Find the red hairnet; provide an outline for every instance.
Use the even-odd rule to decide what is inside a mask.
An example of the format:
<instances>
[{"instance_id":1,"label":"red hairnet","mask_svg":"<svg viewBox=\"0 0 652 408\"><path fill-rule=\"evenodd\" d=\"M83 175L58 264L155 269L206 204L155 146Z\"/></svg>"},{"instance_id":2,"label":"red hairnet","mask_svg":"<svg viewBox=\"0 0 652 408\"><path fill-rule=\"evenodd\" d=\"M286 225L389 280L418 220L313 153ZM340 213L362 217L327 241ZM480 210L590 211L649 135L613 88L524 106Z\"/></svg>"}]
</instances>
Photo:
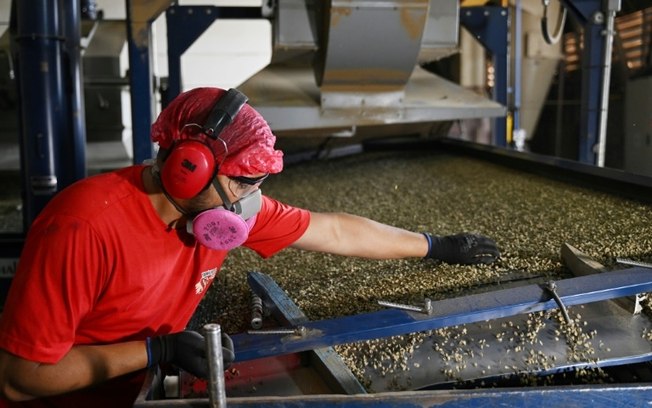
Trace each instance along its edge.
<instances>
[{"instance_id":1,"label":"red hairnet","mask_svg":"<svg viewBox=\"0 0 652 408\"><path fill-rule=\"evenodd\" d=\"M215 153L215 159L220 167L218 173L230 176L242 176L263 173L279 173L283 167L283 152L274 149L275 137L264 118L249 105L245 104L232 122L220 133L219 138L223 140L227 148L227 154L224 158L224 144L219 140L204 138ZM152 126L151 138L163 148L169 148L174 142L192 137L190 132L182 132L184 125L192 123L203 125L215 103L227 92L223 89L217 88L197 88L178 95L163 111Z\"/></svg>"}]
</instances>

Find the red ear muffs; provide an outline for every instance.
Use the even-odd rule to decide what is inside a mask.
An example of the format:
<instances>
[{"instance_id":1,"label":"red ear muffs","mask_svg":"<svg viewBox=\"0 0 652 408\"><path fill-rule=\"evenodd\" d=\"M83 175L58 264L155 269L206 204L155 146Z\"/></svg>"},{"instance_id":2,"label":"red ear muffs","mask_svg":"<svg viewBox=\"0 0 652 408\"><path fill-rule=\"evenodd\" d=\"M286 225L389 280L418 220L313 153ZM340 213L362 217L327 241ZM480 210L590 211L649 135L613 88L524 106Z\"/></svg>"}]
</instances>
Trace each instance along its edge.
<instances>
[{"instance_id":1,"label":"red ear muffs","mask_svg":"<svg viewBox=\"0 0 652 408\"><path fill-rule=\"evenodd\" d=\"M163 186L172 197L183 199L188 199L194 197L207 187L215 176L215 159L212 150L205 144L199 141L193 140L187 140L172 148L172 149L165 161L161 173L161 179Z\"/></svg>"}]
</instances>

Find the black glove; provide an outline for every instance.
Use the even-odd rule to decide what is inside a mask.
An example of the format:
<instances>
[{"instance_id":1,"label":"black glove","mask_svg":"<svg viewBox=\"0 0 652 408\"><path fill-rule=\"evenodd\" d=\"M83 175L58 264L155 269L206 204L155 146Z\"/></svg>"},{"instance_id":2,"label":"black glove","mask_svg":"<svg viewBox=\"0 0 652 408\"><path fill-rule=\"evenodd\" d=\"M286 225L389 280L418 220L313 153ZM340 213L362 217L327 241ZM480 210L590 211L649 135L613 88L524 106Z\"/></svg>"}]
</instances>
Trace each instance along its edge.
<instances>
[{"instance_id":1,"label":"black glove","mask_svg":"<svg viewBox=\"0 0 652 408\"><path fill-rule=\"evenodd\" d=\"M489 264L495 261L501 255L494 241L487 237L475 234L465 233L447 236L437 236L424 233L428 241L429 247L426 259L437 259L450 264L479 264L477 263Z\"/></svg>"},{"instance_id":2,"label":"black glove","mask_svg":"<svg viewBox=\"0 0 652 408\"><path fill-rule=\"evenodd\" d=\"M208 379L209 375L208 361L206 354L206 345L204 337L200 334L194 331L184 331L182 332L150 338L147 338L148 366L151 366L162 363L170 363L182 369L199 378ZM224 369L228 368L235 358L233 342L227 334L222 333L222 353L224 365Z\"/></svg>"}]
</instances>

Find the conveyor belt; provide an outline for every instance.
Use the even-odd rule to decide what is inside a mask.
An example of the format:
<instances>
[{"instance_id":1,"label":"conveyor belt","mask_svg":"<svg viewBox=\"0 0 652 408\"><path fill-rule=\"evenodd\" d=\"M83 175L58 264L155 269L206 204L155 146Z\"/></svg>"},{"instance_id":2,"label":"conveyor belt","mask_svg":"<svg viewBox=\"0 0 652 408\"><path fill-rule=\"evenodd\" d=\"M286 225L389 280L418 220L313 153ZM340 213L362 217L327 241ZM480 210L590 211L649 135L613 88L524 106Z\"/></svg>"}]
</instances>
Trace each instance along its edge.
<instances>
[{"instance_id":1,"label":"conveyor belt","mask_svg":"<svg viewBox=\"0 0 652 408\"><path fill-rule=\"evenodd\" d=\"M376 392L388 389L419 389L447 384L453 386L462 381L474 381L479 386L491 386L500 376L521 376L521 385L545 384L545 380L535 378L562 372L586 368L606 367L630 364L652 360L652 343L642 336L652 329L652 324L647 316L629 314L612 302L606 301L571 308L571 315L577 313L581 315L581 335L570 335L560 323L561 319L557 314L540 316L525 315L466 325L429 334L405 361L408 370L395 370L387 375L368 366L364 376L371 381L369 389ZM609 382L608 376L601 377L601 372L587 372L586 382ZM531 324L537 319L543 326L533 334Z\"/></svg>"},{"instance_id":2,"label":"conveyor belt","mask_svg":"<svg viewBox=\"0 0 652 408\"><path fill-rule=\"evenodd\" d=\"M594 367L633 363L652 359L652 345L642 335L651 329L650 320L644 315L633 316L623 309L603 300L646 292L652 290L652 270L645 268L632 268L557 281L557 294L566 307L578 305L581 315L576 318L574 309L569 311L574 322L570 325L541 314L510 318L515 315L555 309L558 305L542 285L532 285L434 302L431 314L392 309L372 313L304 323L305 335L291 334L242 334L233 336L239 361L303 351L340 344L432 330L478 322L464 327L464 336L453 340L440 337L440 333L428 334L423 343L408 360L409 372L400 372L371 378L382 390L399 382L407 388L417 388L437 383L519 373L535 373L546 374L579 367ZM253 290L263 298L285 298L268 276L258 273L250 273L250 280ZM461 355L451 365L450 356ZM275 299L274 303L283 307L283 302Z\"/></svg>"}]
</instances>

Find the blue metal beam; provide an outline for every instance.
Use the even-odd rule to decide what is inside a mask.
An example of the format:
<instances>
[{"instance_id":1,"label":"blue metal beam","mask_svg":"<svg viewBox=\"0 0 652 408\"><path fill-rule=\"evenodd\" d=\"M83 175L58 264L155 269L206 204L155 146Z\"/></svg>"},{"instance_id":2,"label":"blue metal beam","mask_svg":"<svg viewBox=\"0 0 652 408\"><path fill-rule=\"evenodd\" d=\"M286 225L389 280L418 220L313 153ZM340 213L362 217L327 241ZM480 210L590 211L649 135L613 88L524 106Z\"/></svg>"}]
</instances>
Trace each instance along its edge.
<instances>
[{"instance_id":1,"label":"blue metal beam","mask_svg":"<svg viewBox=\"0 0 652 408\"><path fill-rule=\"evenodd\" d=\"M493 100L505 106L509 105L509 96L512 92L509 82L510 73L509 68L509 9L505 7L466 7L460 14L460 22L492 55L492 60L494 67L495 82L493 90ZM495 145L502 147L507 147L507 131L506 118L495 118L493 122L492 131Z\"/></svg>"},{"instance_id":2,"label":"blue metal beam","mask_svg":"<svg viewBox=\"0 0 652 408\"><path fill-rule=\"evenodd\" d=\"M596 164L597 158L596 145L597 147L600 126L601 104L601 88L605 71L603 56L605 41L604 31L605 27L605 15L602 11L603 0L563 0L564 5L572 16L581 24L584 30L583 35L581 62L582 76L579 147L578 161L589 164Z\"/></svg>"},{"instance_id":3,"label":"blue metal beam","mask_svg":"<svg viewBox=\"0 0 652 408\"><path fill-rule=\"evenodd\" d=\"M393 309L301 324L308 330L304 336L290 335L271 335L239 334L233 336L237 361L242 361L321 348L330 346L429 330L557 308L557 304L546 288L536 285L520 287L433 302L433 314L427 314ZM594 302L652 291L652 269L636 268L556 281L557 293L566 306L570 306ZM260 293L266 291L264 286L253 287L266 279L254 279L249 281L255 292Z\"/></svg>"},{"instance_id":4,"label":"blue metal beam","mask_svg":"<svg viewBox=\"0 0 652 408\"><path fill-rule=\"evenodd\" d=\"M231 408L268 408L272 407L295 408L330 408L334 407L395 408L433 408L437 407L456 408L499 407L525 407L534 408L565 407L616 408L635 407L647 407L652 399L652 387L648 385L635 386L592 385L586 386L551 387L532 387L528 388L422 391L391 392L353 396L339 395L309 395L285 397L269 397L227 398L227 405ZM137 400L134 408L159 407L210 407L208 399L178 400L168 399L156 401Z\"/></svg>"},{"instance_id":5,"label":"blue metal beam","mask_svg":"<svg viewBox=\"0 0 652 408\"><path fill-rule=\"evenodd\" d=\"M154 90L153 83L154 79L152 66L151 45L151 21L146 23L146 28L140 32L134 32L134 26L133 22L136 16L132 15L135 0L126 0L129 61L129 74L132 122L133 163L137 164L153 157L153 145L150 139L150 130L154 115Z\"/></svg>"},{"instance_id":6,"label":"blue metal beam","mask_svg":"<svg viewBox=\"0 0 652 408\"><path fill-rule=\"evenodd\" d=\"M19 97L19 111L20 158L24 197L23 224L25 232L38 214L60 188L58 176L61 159L59 147L65 134L68 130L66 126L66 104L64 98L66 84L63 63L63 43L65 39L61 19L61 5L59 1L40 0L31 2L19 1L12 1L10 26L12 45L16 69L16 84Z\"/></svg>"},{"instance_id":7,"label":"blue metal beam","mask_svg":"<svg viewBox=\"0 0 652 408\"><path fill-rule=\"evenodd\" d=\"M64 171L59 181L62 187L69 185L87 176L86 165L86 136L85 107L83 93L83 76L81 58L81 22L82 14L79 0L65 0L64 19L66 38L64 45L65 52L68 83L65 98L69 105L69 123L70 132L68 137L62 139L62 154L64 158L62 165Z\"/></svg>"},{"instance_id":8,"label":"blue metal beam","mask_svg":"<svg viewBox=\"0 0 652 408\"><path fill-rule=\"evenodd\" d=\"M82 94L82 81L80 48L81 28L81 14L78 0L59 0L57 1L13 2L10 33L13 57L16 62L17 84L19 99L19 128L21 152L21 170L24 187L24 200L23 224L26 231L40 211L54 194L61 189L86 176L85 149L85 118Z\"/></svg>"}]
</instances>

